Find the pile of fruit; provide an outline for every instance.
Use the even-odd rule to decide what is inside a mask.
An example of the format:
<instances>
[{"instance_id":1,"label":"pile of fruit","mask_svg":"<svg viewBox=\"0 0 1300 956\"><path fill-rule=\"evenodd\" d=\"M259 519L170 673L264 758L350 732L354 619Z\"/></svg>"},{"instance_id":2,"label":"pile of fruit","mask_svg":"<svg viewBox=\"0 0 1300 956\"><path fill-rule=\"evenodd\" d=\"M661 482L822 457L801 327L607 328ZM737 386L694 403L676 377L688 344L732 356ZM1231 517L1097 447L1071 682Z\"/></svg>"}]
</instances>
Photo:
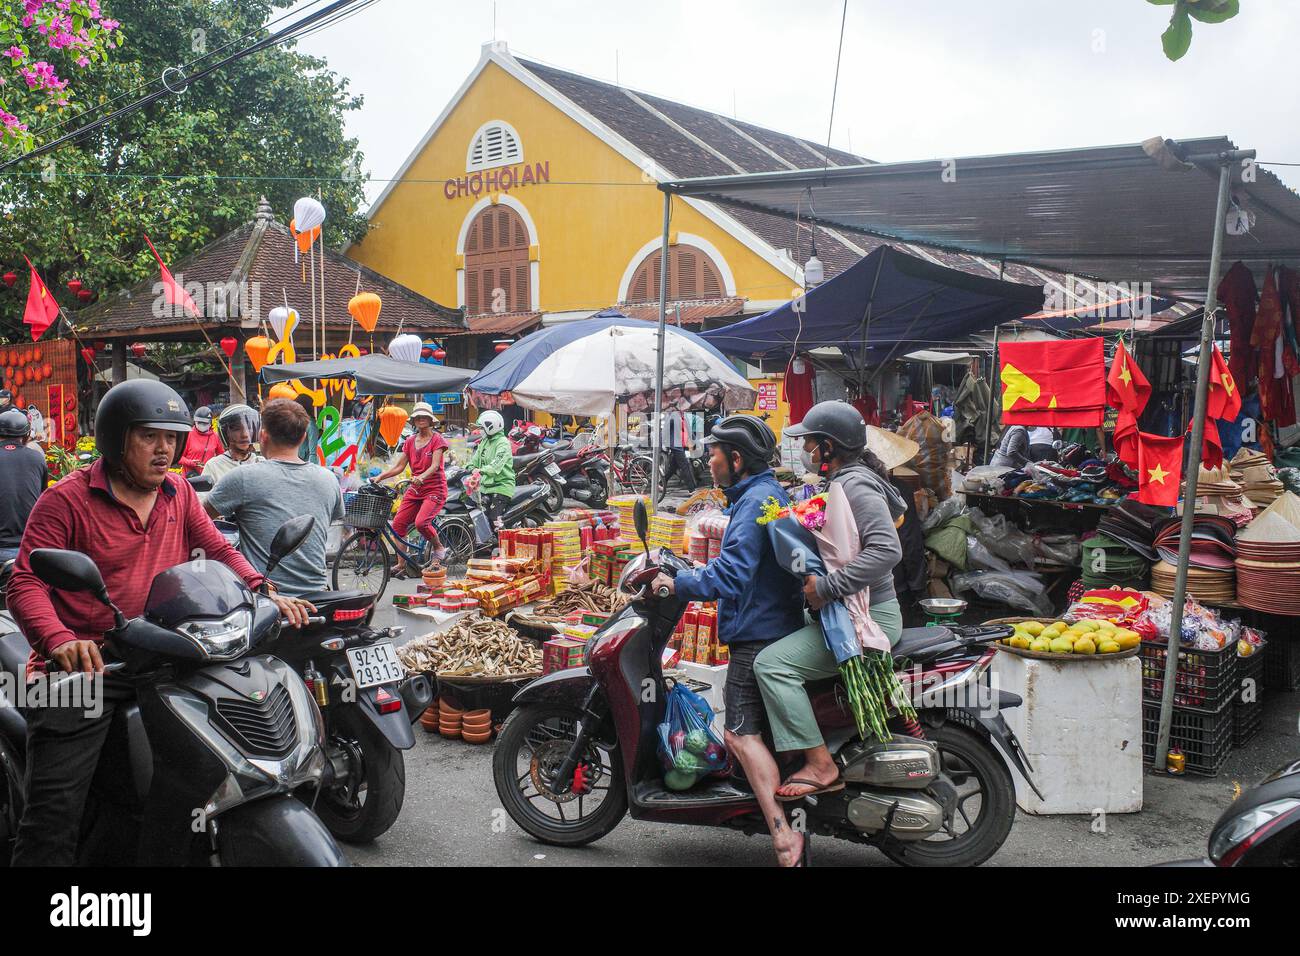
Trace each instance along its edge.
<instances>
[{"instance_id":1,"label":"pile of fruit","mask_svg":"<svg viewBox=\"0 0 1300 956\"><path fill-rule=\"evenodd\" d=\"M1001 643L1024 650L1040 653L1104 654L1115 653L1135 647L1140 641L1139 632L1116 625L1109 620L1093 620L1087 619L1069 623L1060 620L1049 623L1031 620L1014 624L1013 636L1003 639Z\"/></svg>"}]
</instances>

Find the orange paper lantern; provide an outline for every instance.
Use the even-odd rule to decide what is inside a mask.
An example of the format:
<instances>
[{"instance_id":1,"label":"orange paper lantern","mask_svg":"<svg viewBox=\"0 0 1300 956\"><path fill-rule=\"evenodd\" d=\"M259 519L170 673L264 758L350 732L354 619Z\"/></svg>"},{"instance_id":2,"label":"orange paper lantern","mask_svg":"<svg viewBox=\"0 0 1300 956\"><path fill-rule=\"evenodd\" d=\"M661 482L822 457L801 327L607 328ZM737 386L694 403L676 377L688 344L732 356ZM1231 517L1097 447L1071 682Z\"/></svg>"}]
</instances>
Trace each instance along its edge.
<instances>
[{"instance_id":1,"label":"orange paper lantern","mask_svg":"<svg viewBox=\"0 0 1300 956\"><path fill-rule=\"evenodd\" d=\"M52 365L48 362L44 362L41 367L43 377L49 377L52 373ZM39 358L39 355L36 356Z\"/></svg>"},{"instance_id":2,"label":"orange paper lantern","mask_svg":"<svg viewBox=\"0 0 1300 956\"><path fill-rule=\"evenodd\" d=\"M321 233L321 228L320 226L301 232L296 229L296 220L291 220L290 224L290 228L298 247L299 251L304 254L308 252Z\"/></svg>"},{"instance_id":3,"label":"orange paper lantern","mask_svg":"<svg viewBox=\"0 0 1300 956\"><path fill-rule=\"evenodd\" d=\"M348 310L360 326L367 332L374 332L382 305L381 299L377 294L370 292L363 292L351 298L348 304Z\"/></svg>"},{"instance_id":4,"label":"orange paper lantern","mask_svg":"<svg viewBox=\"0 0 1300 956\"><path fill-rule=\"evenodd\" d=\"M297 393L293 386L286 382L281 382L276 384L269 390L269 399L284 399L295 400Z\"/></svg>"},{"instance_id":5,"label":"orange paper lantern","mask_svg":"<svg viewBox=\"0 0 1300 956\"><path fill-rule=\"evenodd\" d=\"M399 406L389 405L379 411L379 431L381 436L390 447L394 446L399 439L408 418L407 412Z\"/></svg>"},{"instance_id":6,"label":"orange paper lantern","mask_svg":"<svg viewBox=\"0 0 1300 956\"><path fill-rule=\"evenodd\" d=\"M265 336L258 335L250 338L244 342L244 349L255 373L259 372L266 363L267 357L272 345L271 341Z\"/></svg>"},{"instance_id":7,"label":"orange paper lantern","mask_svg":"<svg viewBox=\"0 0 1300 956\"><path fill-rule=\"evenodd\" d=\"M17 387L21 388L26 381L27 380L25 372L20 368L15 373L14 378L14 382Z\"/></svg>"}]
</instances>

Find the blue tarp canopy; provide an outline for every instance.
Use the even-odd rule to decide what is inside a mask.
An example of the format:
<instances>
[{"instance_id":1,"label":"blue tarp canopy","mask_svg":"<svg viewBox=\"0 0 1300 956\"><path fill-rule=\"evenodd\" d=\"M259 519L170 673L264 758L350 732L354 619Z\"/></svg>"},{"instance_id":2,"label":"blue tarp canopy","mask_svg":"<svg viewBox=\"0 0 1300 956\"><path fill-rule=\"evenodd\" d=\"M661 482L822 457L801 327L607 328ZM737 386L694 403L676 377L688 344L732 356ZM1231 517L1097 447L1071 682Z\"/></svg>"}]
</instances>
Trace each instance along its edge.
<instances>
[{"instance_id":1,"label":"blue tarp canopy","mask_svg":"<svg viewBox=\"0 0 1300 956\"><path fill-rule=\"evenodd\" d=\"M749 358L789 356L796 346L802 351L820 347L838 347L852 360L867 366L916 349L957 345L973 334L1042 310L1043 288L971 275L904 254L890 246L881 246L856 264L806 294L802 302L794 300L761 315L700 336L726 354Z\"/></svg>"}]
</instances>

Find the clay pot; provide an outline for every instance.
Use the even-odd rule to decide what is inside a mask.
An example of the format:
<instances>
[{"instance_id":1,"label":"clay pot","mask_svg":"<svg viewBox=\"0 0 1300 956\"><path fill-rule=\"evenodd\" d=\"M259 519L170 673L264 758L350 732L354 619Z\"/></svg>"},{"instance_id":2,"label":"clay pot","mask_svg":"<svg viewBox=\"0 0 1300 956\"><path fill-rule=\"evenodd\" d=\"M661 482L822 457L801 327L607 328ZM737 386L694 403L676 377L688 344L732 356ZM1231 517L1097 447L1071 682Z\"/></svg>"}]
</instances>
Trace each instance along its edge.
<instances>
[{"instance_id":1,"label":"clay pot","mask_svg":"<svg viewBox=\"0 0 1300 956\"><path fill-rule=\"evenodd\" d=\"M484 744L491 740L492 734L491 728L482 732L464 732L461 738L466 742L472 744Z\"/></svg>"}]
</instances>

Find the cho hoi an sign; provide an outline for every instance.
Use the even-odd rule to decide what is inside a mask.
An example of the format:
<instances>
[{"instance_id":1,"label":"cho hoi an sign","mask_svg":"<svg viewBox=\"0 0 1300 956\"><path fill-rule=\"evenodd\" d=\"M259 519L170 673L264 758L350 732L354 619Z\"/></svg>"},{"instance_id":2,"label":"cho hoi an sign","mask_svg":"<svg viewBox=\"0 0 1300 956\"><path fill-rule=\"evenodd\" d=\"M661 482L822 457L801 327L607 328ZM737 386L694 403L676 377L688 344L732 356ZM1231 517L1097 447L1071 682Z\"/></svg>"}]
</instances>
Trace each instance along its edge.
<instances>
[{"instance_id":1,"label":"cho hoi an sign","mask_svg":"<svg viewBox=\"0 0 1300 956\"><path fill-rule=\"evenodd\" d=\"M444 197L449 200L467 196L475 197L496 192L506 192L529 185L549 182L549 161L496 168L474 172L463 177L446 180L444 184Z\"/></svg>"}]
</instances>

